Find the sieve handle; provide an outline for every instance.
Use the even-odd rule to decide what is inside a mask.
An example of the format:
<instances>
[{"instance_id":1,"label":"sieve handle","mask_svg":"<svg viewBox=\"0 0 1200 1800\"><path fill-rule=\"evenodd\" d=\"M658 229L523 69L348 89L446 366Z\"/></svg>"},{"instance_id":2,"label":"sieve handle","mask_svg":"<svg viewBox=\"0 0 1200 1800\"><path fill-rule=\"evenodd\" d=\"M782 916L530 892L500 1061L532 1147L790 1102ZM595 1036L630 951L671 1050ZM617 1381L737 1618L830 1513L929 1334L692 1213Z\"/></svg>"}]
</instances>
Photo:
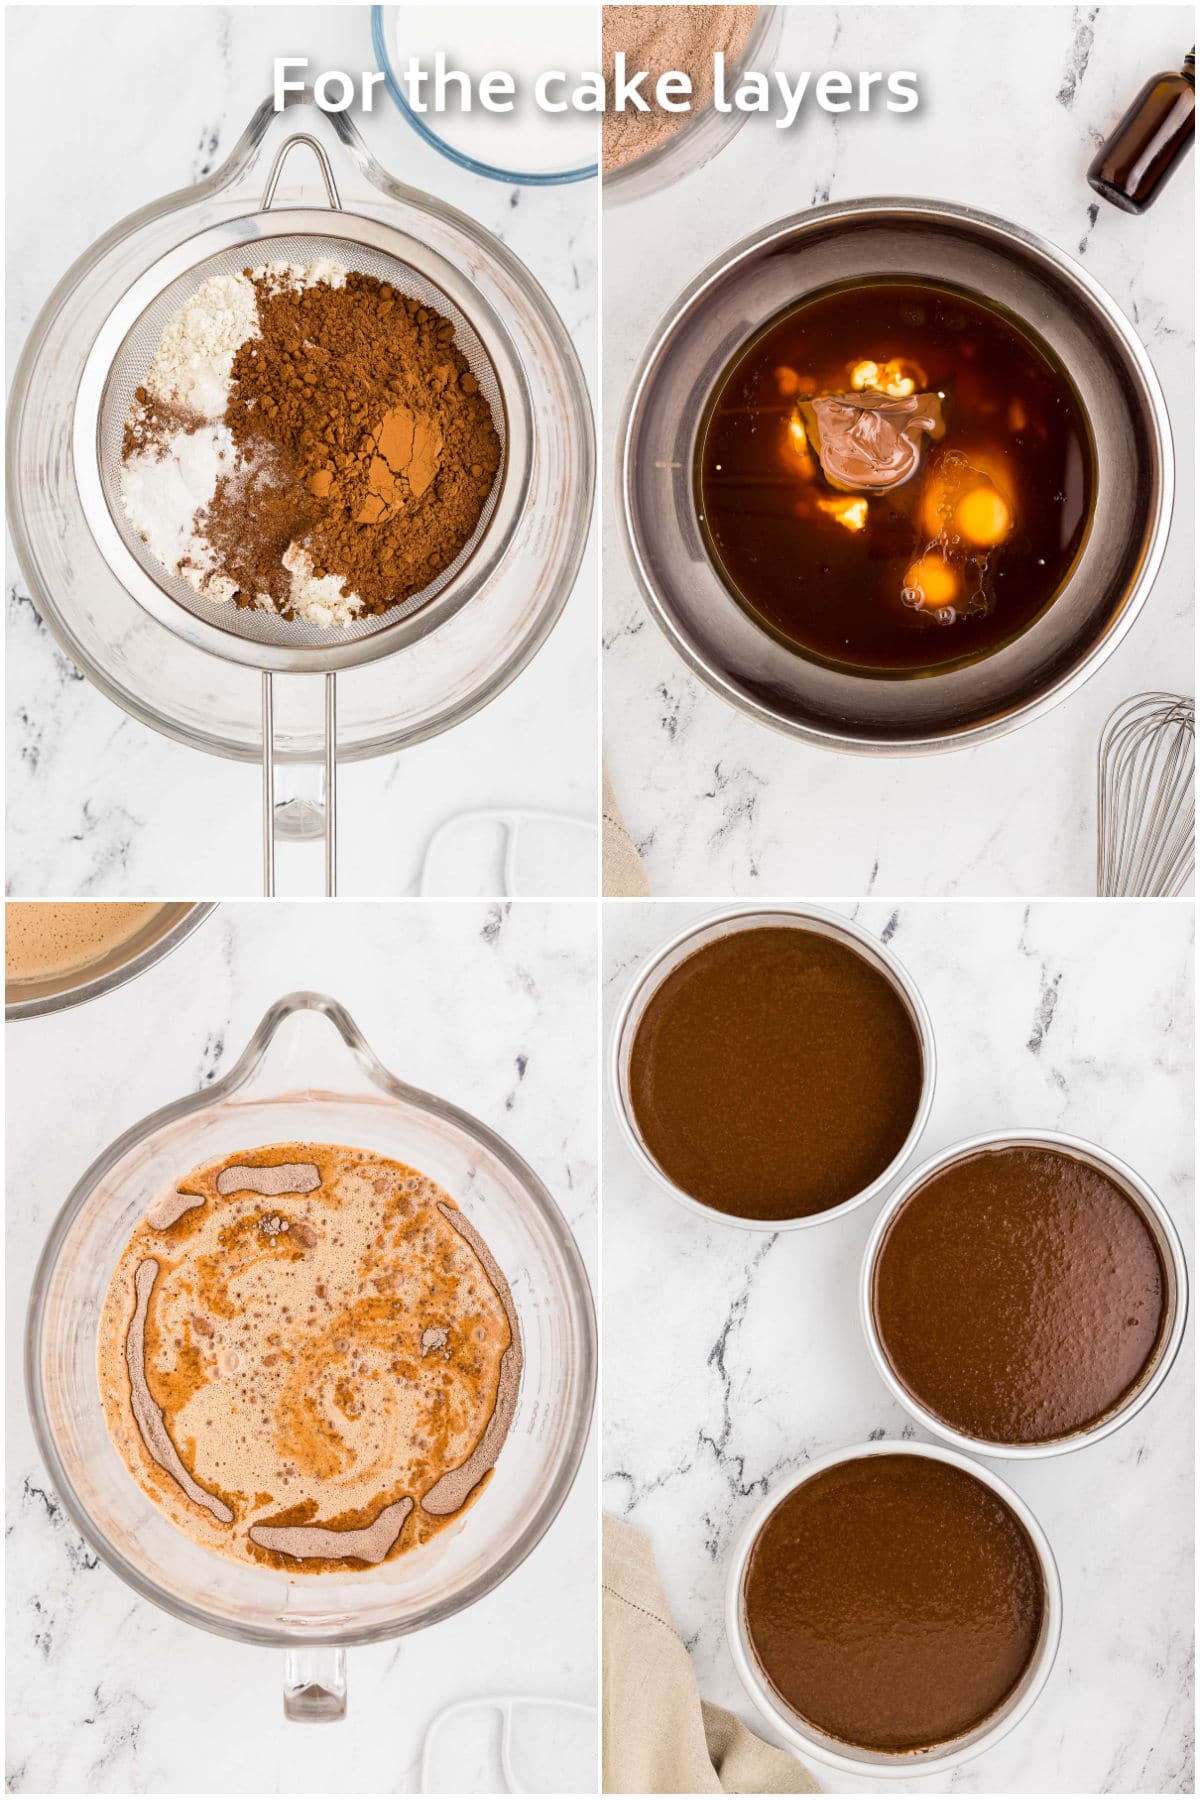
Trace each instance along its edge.
<instances>
[{"instance_id":1,"label":"sieve handle","mask_svg":"<svg viewBox=\"0 0 1200 1800\"><path fill-rule=\"evenodd\" d=\"M319 1647L310 1649L290 1649L285 1652L284 1679L284 1708L286 1719L295 1722L330 1722L344 1719L347 1711L347 1662L345 1649L338 1647Z\"/></svg>"},{"instance_id":2,"label":"sieve handle","mask_svg":"<svg viewBox=\"0 0 1200 1800\"><path fill-rule=\"evenodd\" d=\"M263 829L263 890L266 897L276 897L276 848L281 818L288 808L277 808L276 799L273 677L271 671L263 671L262 682ZM320 811L320 831L324 847L324 894L329 899L337 893L337 710L335 673L325 674L324 790ZM287 834L292 837L313 835L306 830L297 832L294 826Z\"/></svg>"},{"instance_id":3,"label":"sieve handle","mask_svg":"<svg viewBox=\"0 0 1200 1800\"><path fill-rule=\"evenodd\" d=\"M329 207L333 210L341 210L341 203L331 163L325 149L315 137L306 133L295 133L284 140L276 153L262 198L259 210L265 213L271 210L274 204L285 164L296 147L303 145L312 152L316 160Z\"/></svg>"}]
</instances>

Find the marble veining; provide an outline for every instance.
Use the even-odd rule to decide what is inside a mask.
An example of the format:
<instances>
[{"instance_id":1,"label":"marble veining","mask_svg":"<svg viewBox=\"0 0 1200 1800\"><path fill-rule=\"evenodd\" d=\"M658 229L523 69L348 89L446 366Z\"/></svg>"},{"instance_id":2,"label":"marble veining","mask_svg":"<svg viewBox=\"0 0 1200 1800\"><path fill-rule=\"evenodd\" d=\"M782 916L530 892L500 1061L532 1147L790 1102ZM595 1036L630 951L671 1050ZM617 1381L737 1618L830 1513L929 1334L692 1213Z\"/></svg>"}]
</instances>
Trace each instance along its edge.
<instances>
[{"instance_id":1,"label":"marble veining","mask_svg":"<svg viewBox=\"0 0 1200 1800\"><path fill-rule=\"evenodd\" d=\"M337 908L281 903L222 906L168 959L128 986L77 1010L8 1026L7 1362L9 1386L7 1453L7 1773L11 1793L415 1792L422 1739L432 1717L449 1702L509 1691L595 1704L596 1678L596 1455L590 1447L561 1515L522 1568L472 1609L414 1637L349 1652L351 1723L318 1729L284 1724L280 1694L282 1655L227 1642L176 1621L138 1597L101 1563L65 1513L36 1452L23 1398L21 1340L33 1268L62 1199L94 1156L145 1113L228 1072L268 1005L293 988L317 988L342 1001L384 1063L418 1086L450 1097L503 1135L535 1168L560 1204L593 1270L597 1195L595 1068L596 919L592 905L342 904ZM556 1791L580 1765L553 1754L554 1735L537 1722L521 1734L520 1770L536 1791ZM440 1744L467 1791L491 1791L496 1742L490 1726L470 1735L468 1753L455 1732ZM590 1792L595 1761L577 1785Z\"/></svg>"},{"instance_id":2,"label":"marble veining","mask_svg":"<svg viewBox=\"0 0 1200 1800\"><path fill-rule=\"evenodd\" d=\"M1094 150L1149 74L1178 65L1192 38L1192 14L1180 7L793 7L787 19L778 63L791 70L910 68L919 73L923 104L912 116L807 114L785 139L772 123L751 119L731 145L701 170L662 192L606 211L604 223L605 461L615 468L615 433L633 374L654 328L686 285L723 250L772 220L827 201L892 193L948 199L1017 220L1078 258L1137 327L1170 402L1177 464L1177 504L1165 561L1143 612L1126 640L1086 686L1045 717L992 744L946 755L882 760L825 753L765 729L727 705L691 674L647 614L614 523L611 472L604 555L604 744L616 795L656 893L1020 895L1095 892L1095 751L1102 723L1119 702L1142 689L1192 690L1193 586L1193 172L1189 162L1140 220L1097 201L1083 176Z\"/></svg>"},{"instance_id":3,"label":"marble veining","mask_svg":"<svg viewBox=\"0 0 1200 1800\"><path fill-rule=\"evenodd\" d=\"M273 56L309 54L314 68L373 69L368 6L31 8L12 18L7 46L13 78L9 116L13 142L43 147L25 158L8 209L7 349L10 371L42 303L69 264L109 227L137 207L204 177L223 161L271 85ZM8 718L8 887L20 896L260 894L261 775L258 769L186 749L130 719L81 676L40 623L22 573L10 553L7 584ZM343 766L339 786L341 889L348 895L415 893L423 847L443 821L474 806L528 807L598 818L596 553L592 543L567 608L543 648L507 691L465 724L400 754ZM425 145L384 95L370 115L354 115L369 149L391 173L473 215L529 266L559 311L594 389L597 360L597 207L595 183L525 191L473 176ZM592 869L569 861L554 892L594 892ZM460 871L456 893L497 891L481 853L479 869ZM41 74L54 69L54 131L47 142ZM221 843L220 875L212 868L212 844Z\"/></svg>"},{"instance_id":4,"label":"marble veining","mask_svg":"<svg viewBox=\"0 0 1200 1800\"><path fill-rule=\"evenodd\" d=\"M676 1622L694 1658L702 1693L766 1732L735 1673L722 1626L727 1560L747 1517L784 1476L830 1449L878 1437L922 1437L875 1372L857 1318L857 1279L876 1204L813 1228L760 1234L695 1218L641 1172L609 1110L604 1141L604 1505L650 1533ZM1192 906L1187 903L882 904L832 904L889 942L922 992L931 1013L939 1066L932 1113L913 1162L973 1133L1023 1126L1057 1129L1102 1144L1137 1169L1165 1201L1192 1257ZM1103 1443L1053 1460L994 1464L1041 1520L1060 1566L1065 1612L1063 1643L1047 1688L1030 1714L999 1746L946 1778L858 1781L814 1768L829 1791L1012 1793L1191 1792L1193 1785L1193 1352L1190 1332L1165 1386L1136 1418ZM627 902L604 909L605 1010L609 1026L641 960L713 905Z\"/></svg>"}]
</instances>

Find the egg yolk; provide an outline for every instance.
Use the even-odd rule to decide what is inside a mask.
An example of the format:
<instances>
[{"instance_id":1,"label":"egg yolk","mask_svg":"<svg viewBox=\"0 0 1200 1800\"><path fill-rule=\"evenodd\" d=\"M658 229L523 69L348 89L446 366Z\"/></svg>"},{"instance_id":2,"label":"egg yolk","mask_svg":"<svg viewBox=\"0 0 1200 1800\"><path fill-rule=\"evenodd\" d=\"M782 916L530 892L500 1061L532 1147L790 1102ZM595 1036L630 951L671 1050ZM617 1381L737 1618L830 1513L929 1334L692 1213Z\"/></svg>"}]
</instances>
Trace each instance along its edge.
<instances>
[{"instance_id":1,"label":"egg yolk","mask_svg":"<svg viewBox=\"0 0 1200 1800\"><path fill-rule=\"evenodd\" d=\"M927 553L910 566L905 577L904 587L920 605L931 610L936 610L951 604L959 594L959 580L953 568L937 554Z\"/></svg>"},{"instance_id":2,"label":"egg yolk","mask_svg":"<svg viewBox=\"0 0 1200 1800\"><path fill-rule=\"evenodd\" d=\"M1010 522L1008 509L999 493L992 488L980 487L967 492L958 503L955 513L955 524L961 536L971 543L981 547L992 547L1000 543L1008 533Z\"/></svg>"}]
</instances>

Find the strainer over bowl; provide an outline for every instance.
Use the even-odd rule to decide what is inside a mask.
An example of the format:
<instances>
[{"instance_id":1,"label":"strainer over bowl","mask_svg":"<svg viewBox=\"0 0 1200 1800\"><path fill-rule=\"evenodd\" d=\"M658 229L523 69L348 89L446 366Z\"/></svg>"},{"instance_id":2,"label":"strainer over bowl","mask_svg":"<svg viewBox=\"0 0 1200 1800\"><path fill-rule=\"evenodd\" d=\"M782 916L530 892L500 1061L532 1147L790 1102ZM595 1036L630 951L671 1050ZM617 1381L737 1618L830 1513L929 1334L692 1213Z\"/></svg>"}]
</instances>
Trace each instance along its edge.
<instances>
[{"instance_id":1,"label":"strainer over bowl","mask_svg":"<svg viewBox=\"0 0 1200 1800\"><path fill-rule=\"evenodd\" d=\"M393 180L369 155L350 122L300 98L279 114L264 102L226 164L204 183L133 215L96 244L65 277L37 320L17 373L10 410L10 512L17 549L38 605L64 648L105 693L143 721L198 748L264 764L264 889L274 891L276 835L324 836L327 893L336 887L335 764L413 744L466 718L506 686L544 641L570 592L586 540L593 485L592 421L584 380L568 334L542 291L513 255L468 217ZM490 410L501 447L500 467L472 535L450 564L423 590L385 612L325 628L250 608L217 604L165 569L133 528L121 504L122 441L135 390L144 381L165 324L204 281L269 260L308 264L324 258L378 280L444 316ZM322 800L275 805L276 762L325 764Z\"/></svg>"},{"instance_id":2,"label":"strainer over bowl","mask_svg":"<svg viewBox=\"0 0 1200 1800\"><path fill-rule=\"evenodd\" d=\"M272 1006L229 1076L152 1114L112 1143L82 1176L56 1220L34 1277L27 1322L25 1379L37 1441L57 1492L81 1532L112 1570L143 1596L184 1621L238 1641L284 1649L288 1716L302 1719L340 1717L346 1706L345 1647L402 1636L447 1618L486 1595L523 1562L547 1531L572 1485L588 1435L595 1382L595 1324L588 1278L570 1229L539 1177L497 1133L450 1102L401 1082L378 1062L344 1008L324 995L300 991ZM105 1292L121 1252L148 1205L197 1164L255 1146L303 1139L362 1147L419 1169L447 1190L482 1236L509 1281L521 1328L524 1367L509 1435L483 1491L455 1524L391 1561L353 1573L305 1574L232 1560L195 1542L172 1524L129 1475L106 1429L97 1374L97 1335Z\"/></svg>"}]
</instances>

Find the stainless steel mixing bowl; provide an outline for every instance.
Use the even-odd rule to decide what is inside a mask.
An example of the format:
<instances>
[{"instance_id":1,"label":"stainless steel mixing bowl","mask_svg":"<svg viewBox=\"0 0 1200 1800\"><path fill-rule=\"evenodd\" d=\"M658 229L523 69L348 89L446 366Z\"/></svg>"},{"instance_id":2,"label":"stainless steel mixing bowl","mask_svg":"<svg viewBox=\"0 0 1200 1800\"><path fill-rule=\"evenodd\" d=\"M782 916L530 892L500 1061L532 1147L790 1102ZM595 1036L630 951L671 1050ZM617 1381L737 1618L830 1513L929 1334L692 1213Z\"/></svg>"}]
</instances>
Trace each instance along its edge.
<instances>
[{"instance_id":1,"label":"stainless steel mixing bowl","mask_svg":"<svg viewBox=\"0 0 1200 1800\"><path fill-rule=\"evenodd\" d=\"M775 223L726 253L690 286L655 333L633 385L619 439L620 514L631 558L652 614L693 671L722 697L764 723L826 748L875 753L909 753L955 748L989 739L1043 713L1083 684L1120 643L1146 599L1162 557L1172 505L1173 460L1165 402L1147 354L1129 323L1098 283L1054 246L1008 221L935 200L868 199L828 205ZM693 468L705 403L730 360L766 322L808 295L836 283L881 276L946 282L1004 307L1055 351L1076 384L1094 439L1096 493L1091 526L1071 574L1054 602L1012 643L968 666L936 674L859 675L824 667L777 642L733 599L706 552L693 496Z\"/></svg>"}]
</instances>

